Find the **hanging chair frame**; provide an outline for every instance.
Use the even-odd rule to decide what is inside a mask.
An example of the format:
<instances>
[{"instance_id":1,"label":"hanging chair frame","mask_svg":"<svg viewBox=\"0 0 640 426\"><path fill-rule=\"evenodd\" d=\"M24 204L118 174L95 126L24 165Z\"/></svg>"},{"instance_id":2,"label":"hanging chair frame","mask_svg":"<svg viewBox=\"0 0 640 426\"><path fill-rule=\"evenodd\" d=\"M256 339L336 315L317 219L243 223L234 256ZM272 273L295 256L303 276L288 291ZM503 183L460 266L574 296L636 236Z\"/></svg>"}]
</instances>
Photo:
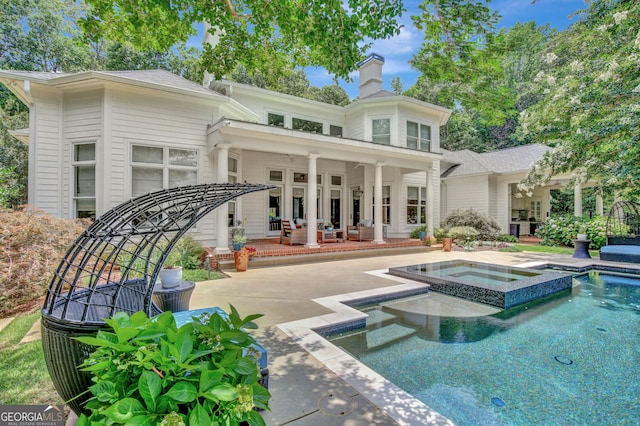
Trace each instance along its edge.
<instances>
[{"instance_id":1,"label":"hanging chair frame","mask_svg":"<svg viewBox=\"0 0 640 426\"><path fill-rule=\"evenodd\" d=\"M90 397L86 392L91 383L91 374L77 370L94 349L75 340L77 336L93 335L106 326L104 320L117 312L134 313L141 310L151 317L161 312L152 300L153 289L161 269L178 240L199 221L216 208L241 195L273 188L274 186L242 183L244 184L205 184L179 187L150 193L132 199L113 208L95 220L75 241L59 264L49 285L42 310L42 343L46 364L55 387L59 394L76 414L85 413L84 402Z\"/></svg>"}]
</instances>

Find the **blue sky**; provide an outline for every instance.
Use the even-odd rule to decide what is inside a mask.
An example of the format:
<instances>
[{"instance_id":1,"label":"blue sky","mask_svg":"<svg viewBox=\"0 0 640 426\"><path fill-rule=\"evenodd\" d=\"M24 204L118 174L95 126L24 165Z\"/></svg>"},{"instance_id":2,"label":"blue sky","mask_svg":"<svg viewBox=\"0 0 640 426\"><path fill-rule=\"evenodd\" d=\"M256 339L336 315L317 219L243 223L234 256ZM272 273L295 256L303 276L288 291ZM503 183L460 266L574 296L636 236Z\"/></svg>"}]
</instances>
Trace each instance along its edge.
<instances>
[{"instance_id":1,"label":"blue sky","mask_svg":"<svg viewBox=\"0 0 640 426\"><path fill-rule=\"evenodd\" d=\"M399 35L390 39L375 41L369 52L381 55L386 59L383 68L383 89L391 90L390 82L395 76L399 77L405 90L412 86L416 81L418 73L410 68L408 61L418 51L423 40L422 34L416 30L411 21L410 16L417 13L417 6L420 0L404 0L406 11L401 20L404 26ZM489 5L502 16L498 27L510 27L519 22L526 22L534 20L540 25L549 24L559 30L563 30L578 18L569 19L569 15L587 7L584 0L540 0L533 5L530 0L493 0ZM306 73L312 85L319 87L333 83L333 78L323 68L306 68ZM344 88L352 99L358 95L357 71L351 75L353 82L338 81L340 85ZM196 45L200 43L202 39L200 35L197 43L193 40Z\"/></svg>"}]
</instances>

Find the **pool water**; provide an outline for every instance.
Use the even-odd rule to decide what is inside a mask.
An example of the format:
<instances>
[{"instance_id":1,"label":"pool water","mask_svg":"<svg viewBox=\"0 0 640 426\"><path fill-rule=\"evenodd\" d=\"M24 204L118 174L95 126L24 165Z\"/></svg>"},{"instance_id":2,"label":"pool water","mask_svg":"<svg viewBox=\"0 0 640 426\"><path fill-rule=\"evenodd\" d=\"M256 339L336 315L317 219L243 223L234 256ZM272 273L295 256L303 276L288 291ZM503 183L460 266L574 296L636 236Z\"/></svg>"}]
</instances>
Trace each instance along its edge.
<instances>
[{"instance_id":1,"label":"pool water","mask_svg":"<svg viewBox=\"0 0 640 426\"><path fill-rule=\"evenodd\" d=\"M363 309L370 314L366 328L329 338L337 345L433 409L460 425L588 425L638 425L640 411L640 279L602 273L579 276L574 289L488 316L455 318L424 314L415 309L405 309L430 295L389 302Z\"/></svg>"}]
</instances>

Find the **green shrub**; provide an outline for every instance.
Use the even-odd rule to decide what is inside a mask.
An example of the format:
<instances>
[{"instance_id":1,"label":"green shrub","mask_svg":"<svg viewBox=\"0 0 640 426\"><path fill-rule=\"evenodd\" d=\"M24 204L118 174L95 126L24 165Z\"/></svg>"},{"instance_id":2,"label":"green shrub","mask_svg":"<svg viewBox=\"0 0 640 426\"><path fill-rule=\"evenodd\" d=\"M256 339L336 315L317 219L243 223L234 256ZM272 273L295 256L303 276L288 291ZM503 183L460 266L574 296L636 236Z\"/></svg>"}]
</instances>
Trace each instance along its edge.
<instances>
[{"instance_id":1,"label":"green shrub","mask_svg":"<svg viewBox=\"0 0 640 426\"><path fill-rule=\"evenodd\" d=\"M448 234L450 238L451 238L459 244L462 244L466 242L477 241L480 235L478 231L472 227L468 226L457 226L449 229Z\"/></svg>"},{"instance_id":2,"label":"green shrub","mask_svg":"<svg viewBox=\"0 0 640 426\"><path fill-rule=\"evenodd\" d=\"M426 226L422 226L412 230L412 231L410 234L410 238L418 239L419 237L419 233L422 232L426 232Z\"/></svg>"},{"instance_id":3,"label":"green shrub","mask_svg":"<svg viewBox=\"0 0 640 426\"><path fill-rule=\"evenodd\" d=\"M269 392L259 384L260 372L258 363L259 353L252 346L257 342L245 329L257 328L252 321L262 315L251 315L242 319L232 305L228 317L204 314L199 318L178 328L172 312L166 312L151 320L142 311L129 316L121 311L105 321L112 330L100 330L94 338L89 336L76 338L83 343L97 348L81 366L82 370L92 372L94 384L88 389L93 396L85 403L90 415L81 414L77 426L87 426L95 424L141 424L237 425L243 422L253 425L265 425L264 420L254 408L268 409Z\"/></svg>"},{"instance_id":4,"label":"green shrub","mask_svg":"<svg viewBox=\"0 0 640 426\"><path fill-rule=\"evenodd\" d=\"M591 241L589 248L594 250L598 249L606 244L606 217L598 216L590 219L568 215L566 216L557 216L553 217L546 222L536 231L535 235L541 239L540 245L555 246L562 246L573 247L573 240L577 239L577 234L584 230L587 235L587 239Z\"/></svg>"},{"instance_id":5,"label":"green shrub","mask_svg":"<svg viewBox=\"0 0 640 426\"><path fill-rule=\"evenodd\" d=\"M172 250L164 264L169 266L169 264L182 266L185 269L195 269L199 267L200 263L200 259L204 250L202 244L190 235L186 235L181 237Z\"/></svg>"},{"instance_id":6,"label":"green shrub","mask_svg":"<svg viewBox=\"0 0 640 426\"><path fill-rule=\"evenodd\" d=\"M441 224L444 229L462 226L467 226L475 229L478 233L478 239L493 240L499 235L501 229L498 223L493 219L473 209L456 209L449 213Z\"/></svg>"},{"instance_id":7,"label":"green shrub","mask_svg":"<svg viewBox=\"0 0 640 426\"><path fill-rule=\"evenodd\" d=\"M435 237L438 242L441 242L442 238L444 238L448 237L448 232L446 229L440 228L435 228L434 231L434 239Z\"/></svg>"},{"instance_id":8,"label":"green shrub","mask_svg":"<svg viewBox=\"0 0 640 426\"><path fill-rule=\"evenodd\" d=\"M497 241L504 242L510 242L517 243L519 242L519 238L516 237L516 236L509 234L501 234L497 237Z\"/></svg>"}]
</instances>

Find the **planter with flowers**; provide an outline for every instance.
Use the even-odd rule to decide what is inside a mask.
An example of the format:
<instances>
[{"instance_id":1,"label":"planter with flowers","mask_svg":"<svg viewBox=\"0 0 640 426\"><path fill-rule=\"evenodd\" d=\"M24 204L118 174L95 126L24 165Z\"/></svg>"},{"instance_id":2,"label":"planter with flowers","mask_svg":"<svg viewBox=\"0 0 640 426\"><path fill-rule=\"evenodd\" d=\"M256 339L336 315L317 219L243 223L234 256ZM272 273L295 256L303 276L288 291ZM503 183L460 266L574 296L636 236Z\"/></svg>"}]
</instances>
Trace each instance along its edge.
<instances>
[{"instance_id":1,"label":"planter with flowers","mask_svg":"<svg viewBox=\"0 0 640 426\"><path fill-rule=\"evenodd\" d=\"M241 250L244 246L247 240L246 236L242 233L237 233L233 235L232 240L233 249L236 251Z\"/></svg>"},{"instance_id":2,"label":"planter with flowers","mask_svg":"<svg viewBox=\"0 0 640 426\"><path fill-rule=\"evenodd\" d=\"M245 247L245 248L247 251L249 256L249 260L251 260L257 252L257 249L254 247Z\"/></svg>"}]
</instances>

